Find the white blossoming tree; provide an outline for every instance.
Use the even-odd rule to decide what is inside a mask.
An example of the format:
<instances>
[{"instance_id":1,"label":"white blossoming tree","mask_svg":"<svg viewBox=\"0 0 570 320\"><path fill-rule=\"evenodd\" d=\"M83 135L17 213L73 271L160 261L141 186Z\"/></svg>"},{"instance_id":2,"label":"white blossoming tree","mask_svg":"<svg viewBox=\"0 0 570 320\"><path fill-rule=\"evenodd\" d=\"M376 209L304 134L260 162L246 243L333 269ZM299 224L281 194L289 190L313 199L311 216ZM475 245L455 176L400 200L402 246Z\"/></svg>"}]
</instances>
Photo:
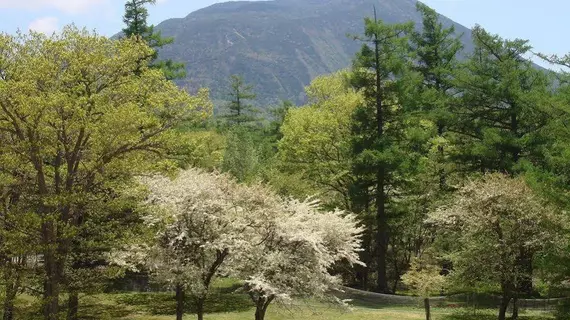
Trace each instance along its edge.
<instances>
[{"instance_id":1,"label":"white blossoming tree","mask_svg":"<svg viewBox=\"0 0 570 320\"><path fill-rule=\"evenodd\" d=\"M130 267L146 267L158 282L165 284L176 290L177 304L177 320L182 319L185 293L191 295L195 300L198 319L203 319L204 303L207 297L210 285L216 276L228 273L230 265L224 263L232 253L244 251L249 244L247 237L248 215L253 213L247 210L255 205L246 202L252 196L247 194L248 188L242 188L226 176L206 173L195 170L182 171L175 179L160 177L147 178L143 181L150 189L149 203L159 205L159 209L155 210L147 217L148 223L156 230L152 237L136 244L119 253L115 253L113 259L117 264Z\"/></svg>"},{"instance_id":2,"label":"white blossoming tree","mask_svg":"<svg viewBox=\"0 0 570 320\"><path fill-rule=\"evenodd\" d=\"M254 229L258 243L247 256L242 257L238 273L245 282L245 286L256 307L255 320L263 320L269 304L276 299L286 303L295 297L324 299L329 297L328 293L338 288L341 283L340 278L329 273L330 268L337 262L345 261L351 264L361 264L357 257L360 246L359 236L362 231L357 225L355 216L341 211L321 212L316 201L299 201L291 200L283 202L277 210L268 212L263 216L258 216L258 227Z\"/></svg>"},{"instance_id":3,"label":"white blossoming tree","mask_svg":"<svg viewBox=\"0 0 570 320\"><path fill-rule=\"evenodd\" d=\"M181 172L174 180L162 177L144 179L150 190L149 203L159 205L159 209L147 216L148 223L156 231L147 239L140 239L125 250L113 254L114 263L132 268L143 266L150 270L155 279L177 290L177 320L182 319L184 295L189 293L195 300L198 319L203 319L204 303L213 279L221 274L243 280L246 288L256 306L256 319L263 319L269 303L276 299L284 301L299 296L321 297L341 283L338 278L329 274L329 267L342 260L358 264L359 236L360 230L354 216L338 211L320 212L316 202L285 200L261 184L247 185L238 183L227 175L204 172L194 169Z\"/></svg>"},{"instance_id":4,"label":"white blossoming tree","mask_svg":"<svg viewBox=\"0 0 570 320\"><path fill-rule=\"evenodd\" d=\"M535 278L536 274L528 265L550 248L565 243L563 233L567 219L555 209L538 197L522 178L511 178L505 174L486 174L481 180L470 182L459 191L455 199L450 205L440 208L431 214L428 221L438 227L438 231L447 238L447 258L453 262L453 272L449 280L454 280L454 285L471 288L493 288L502 293L502 299L498 319L502 320L506 319L506 311L510 301L519 297L524 285ZM513 308L513 319L517 318L517 308Z\"/></svg>"}]
</instances>

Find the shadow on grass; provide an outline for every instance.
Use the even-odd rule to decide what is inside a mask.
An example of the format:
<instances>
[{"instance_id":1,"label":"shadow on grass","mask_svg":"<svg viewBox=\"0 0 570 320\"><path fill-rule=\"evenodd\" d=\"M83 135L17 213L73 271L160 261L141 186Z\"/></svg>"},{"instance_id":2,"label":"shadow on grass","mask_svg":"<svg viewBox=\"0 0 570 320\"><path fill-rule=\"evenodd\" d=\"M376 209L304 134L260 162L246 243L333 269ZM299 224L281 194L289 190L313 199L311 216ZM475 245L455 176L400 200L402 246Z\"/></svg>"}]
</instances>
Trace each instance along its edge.
<instances>
[{"instance_id":1,"label":"shadow on grass","mask_svg":"<svg viewBox=\"0 0 570 320\"><path fill-rule=\"evenodd\" d=\"M407 308L415 307L417 306L409 305L397 305L386 303L375 301L371 301L364 299L352 298L350 300L349 304L354 307L357 307L371 309L381 309L398 307ZM419 307L419 301L418 303L417 307L418 305Z\"/></svg>"},{"instance_id":2,"label":"shadow on grass","mask_svg":"<svg viewBox=\"0 0 570 320\"><path fill-rule=\"evenodd\" d=\"M176 301L173 293L131 293L127 294L117 294L114 298L120 305L133 307L136 310L155 315L171 315L175 314L176 306ZM204 309L209 313L220 313L246 311L253 307L251 300L247 295L240 293L234 293L237 288L233 287L223 287L212 291L205 303ZM185 313L196 313L194 300L188 296L185 302Z\"/></svg>"},{"instance_id":3,"label":"shadow on grass","mask_svg":"<svg viewBox=\"0 0 570 320\"><path fill-rule=\"evenodd\" d=\"M120 305L104 305L90 302L80 305L79 313L78 315L80 320L105 320L118 319L123 318L130 315L132 311Z\"/></svg>"},{"instance_id":4,"label":"shadow on grass","mask_svg":"<svg viewBox=\"0 0 570 320\"><path fill-rule=\"evenodd\" d=\"M484 313L476 312L478 313L468 312L455 312L451 314L438 316L438 319L445 320L495 320L498 318L498 314L488 313ZM519 320L552 320L552 317L532 315L525 315L523 314L518 317ZM506 318L510 320L510 315Z\"/></svg>"}]
</instances>

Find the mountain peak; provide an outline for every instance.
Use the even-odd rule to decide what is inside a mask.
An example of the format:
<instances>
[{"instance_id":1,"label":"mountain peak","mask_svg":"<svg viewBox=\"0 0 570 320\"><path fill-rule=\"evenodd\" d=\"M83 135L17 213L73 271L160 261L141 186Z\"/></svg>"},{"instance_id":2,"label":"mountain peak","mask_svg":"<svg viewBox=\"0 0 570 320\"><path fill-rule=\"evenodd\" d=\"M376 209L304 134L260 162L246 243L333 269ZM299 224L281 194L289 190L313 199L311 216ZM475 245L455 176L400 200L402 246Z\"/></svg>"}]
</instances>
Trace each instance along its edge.
<instances>
[{"instance_id":1,"label":"mountain peak","mask_svg":"<svg viewBox=\"0 0 570 320\"><path fill-rule=\"evenodd\" d=\"M253 84L260 105L265 106L276 103L282 98L300 103L304 101L304 88L316 76L348 67L360 44L346 37L346 34L362 34L364 26L362 18L372 16L375 5L379 18L389 23L412 21L421 24L421 17L415 10L416 0L274 0L270 1L240 1L221 3L193 12L185 18L168 20L156 26L164 35L175 37L175 42L160 51L160 57L186 63L188 78L178 83L187 88L209 87L215 100L225 100L231 74L241 74L247 82ZM465 42L470 48L470 30L445 18L445 24L455 24L458 34L464 33Z\"/></svg>"}]
</instances>

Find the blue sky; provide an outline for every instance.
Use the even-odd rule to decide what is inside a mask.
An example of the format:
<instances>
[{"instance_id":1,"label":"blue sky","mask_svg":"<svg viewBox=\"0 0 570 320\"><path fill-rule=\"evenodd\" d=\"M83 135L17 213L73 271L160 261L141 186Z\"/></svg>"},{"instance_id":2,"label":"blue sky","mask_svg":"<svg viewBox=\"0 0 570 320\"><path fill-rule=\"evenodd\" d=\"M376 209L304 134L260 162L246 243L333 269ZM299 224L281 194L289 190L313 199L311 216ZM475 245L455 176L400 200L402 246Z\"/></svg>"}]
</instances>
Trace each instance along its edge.
<instances>
[{"instance_id":1,"label":"blue sky","mask_svg":"<svg viewBox=\"0 0 570 320\"><path fill-rule=\"evenodd\" d=\"M570 0L423 0L428 4L444 15L470 28L477 23L493 33L497 33L506 38L521 38L530 40L537 52L564 54L570 52L570 44L567 33L570 28L570 20L566 17L570 9ZM89 29L95 29L101 34L112 35L122 28L123 0L0 0L0 31L12 33L19 29L25 31L31 28L48 33L60 29L63 25L73 22L79 26L85 26ZM214 0L157 0L157 5L150 8L150 21L155 24L168 18L185 16L193 11L220 1Z\"/></svg>"}]
</instances>

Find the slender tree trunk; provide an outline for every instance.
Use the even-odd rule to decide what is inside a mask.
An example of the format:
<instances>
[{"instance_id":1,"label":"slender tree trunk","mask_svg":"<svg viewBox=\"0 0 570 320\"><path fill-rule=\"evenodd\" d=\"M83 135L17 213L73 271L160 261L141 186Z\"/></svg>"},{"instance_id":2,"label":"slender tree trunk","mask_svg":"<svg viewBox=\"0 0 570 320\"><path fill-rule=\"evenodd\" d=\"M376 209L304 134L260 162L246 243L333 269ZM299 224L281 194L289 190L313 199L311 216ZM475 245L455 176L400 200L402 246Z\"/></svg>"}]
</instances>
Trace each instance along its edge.
<instances>
[{"instance_id":1,"label":"slender tree trunk","mask_svg":"<svg viewBox=\"0 0 570 320\"><path fill-rule=\"evenodd\" d=\"M441 166L439 169L439 184L440 190L445 190L447 185L447 178L445 170L443 167L444 163L445 163L444 158L444 147L440 145L439 147L438 145L438 150L440 159L439 164ZM443 137L444 132L445 128L444 125L440 124L438 126L438 135L440 138Z\"/></svg>"},{"instance_id":2,"label":"slender tree trunk","mask_svg":"<svg viewBox=\"0 0 570 320\"><path fill-rule=\"evenodd\" d=\"M182 320L183 318L184 311L185 293L183 288L182 285L177 285L176 288L176 320Z\"/></svg>"},{"instance_id":3,"label":"slender tree trunk","mask_svg":"<svg viewBox=\"0 0 570 320\"><path fill-rule=\"evenodd\" d=\"M424 298L424 306L425 310L426 320L431 320L431 314L430 303L429 298Z\"/></svg>"},{"instance_id":4,"label":"slender tree trunk","mask_svg":"<svg viewBox=\"0 0 570 320\"><path fill-rule=\"evenodd\" d=\"M502 297L499 311L498 320L506 320L506 313L508 308L509 302L510 304L511 297L504 293L503 292L503 297Z\"/></svg>"},{"instance_id":5,"label":"slender tree trunk","mask_svg":"<svg viewBox=\"0 0 570 320\"><path fill-rule=\"evenodd\" d=\"M5 298L3 306L3 320L13 320L15 311L14 309L15 305L15 300L21 287L22 274L20 273L23 271L18 268L25 268L26 262L26 257L19 257L12 259L5 257L1 260L4 260L4 266L5 270L4 274L5 292Z\"/></svg>"},{"instance_id":6,"label":"slender tree trunk","mask_svg":"<svg viewBox=\"0 0 570 320\"><path fill-rule=\"evenodd\" d=\"M197 319L199 320L203 320L204 318L204 308L205 298L199 298L196 302Z\"/></svg>"},{"instance_id":7,"label":"slender tree trunk","mask_svg":"<svg viewBox=\"0 0 570 320\"><path fill-rule=\"evenodd\" d=\"M384 178L385 179L384 169L382 167L377 174L377 190L376 199L377 213L376 217L377 227L377 233L376 238L378 251L377 264L377 288L379 292L388 293L389 289L388 288L386 259L388 246L388 227L385 209Z\"/></svg>"},{"instance_id":8,"label":"slender tree trunk","mask_svg":"<svg viewBox=\"0 0 570 320\"><path fill-rule=\"evenodd\" d=\"M262 307L261 309L258 305L258 307L256 307L255 316L255 320L264 320L265 315L265 311Z\"/></svg>"},{"instance_id":9,"label":"slender tree trunk","mask_svg":"<svg viewBox=\"0 0 570 320\"><path fill-rule=\"evenodd\" d=\"M69 294L68 301L67 320L78 320L79 296L78 292L72 290Z\"/></svg>"},{"instance_id":10,"label":"slender tree trunk","mask_svg":"<svg viewBox=\"0 0 570 320\"><path fill-rule=\"evenodd\" d=\"M5 293L5 298L3 308L3 320L13 320L14 318L14 304L18 289L16 285L10 284L6 284Z\"/></svg>"},{"instance_id":11,"label":"slender tree trunk","mask_svg":"<svg viewBox=\"0 0 570 320\"><path fill-rule=\"evenodd\" d=\"M513 300L513 308L512 315L511 319L514 320L518 320L518 314L519 312L518 299L519 301L518 297L514 297Z\"/></svg>"},{"instance_id":12,"label":"slender tree trunk","mask_svg":"<svg viewBox=\"0 0 570 320\"><path fill-rule=\"evenodd\" d=\"M376 238L378 250L377 265L377 291L386 293L389 291L387 277L387 272L386 259L388 243L388 230L387 219L385 209L385 184L386 174L384 166L381 163L376 173L376 210L377 234ZM374 37L375 51L376 87L376 111L377 139L381 139L383 136L384 117L383 110L383 102L381 76L380 63L380 55L379 40L376 33ZM376 8L374 6L374 11L375 21L377 22Z\"/></svg>"},{"instance_id":13,"label":"slender tree trunk","mask_svg":"<svg viewBox=\"0 0 570 320\"><path fill-rule=\"evenodd\" d=\"M399 277L398 275L394 281L391 291L391 293L395 293L397 290L399 283Z\"/></svg>"},{"instance_id":14,"label":"slender tree trunk","mask_svg":"<svg viewBox=\"0 0 570 320\"><path fill-rule=\"evenodd\" d=\"M518 137L518 121L516 112L513 111L511 114L511 131L515 137ZM517 146L512 152L512 159L514 163L518 162L520 158L520 150Z\"/></svg>"},{"instance_id":15,"label":"slender tree trunk","mask_svg":"<svg viewBox=\"0 0 570 320\"><path fill-rule=\"evenodd\" d=\"M58 320L59 306L59 300L60 282L58 269L57 252L53 247L55 244L53 240L54 236L54 230L53 222L45 222L42 227L43 246L45 246L44 253L44 269L45 273L43 299L43 316L44 320Z\"/></svg>"}]
</instances>

